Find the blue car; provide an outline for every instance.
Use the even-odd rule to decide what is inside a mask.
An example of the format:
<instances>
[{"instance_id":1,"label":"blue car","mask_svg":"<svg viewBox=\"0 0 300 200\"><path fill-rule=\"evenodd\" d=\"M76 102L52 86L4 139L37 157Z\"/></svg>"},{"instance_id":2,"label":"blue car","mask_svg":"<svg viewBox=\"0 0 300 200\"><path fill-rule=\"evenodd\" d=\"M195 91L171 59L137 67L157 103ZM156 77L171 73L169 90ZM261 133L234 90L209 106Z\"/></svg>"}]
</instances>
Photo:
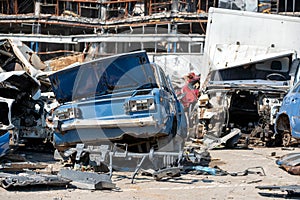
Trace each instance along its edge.
<instances>
[{"instance_id":1,"label":"blue car","mask_svg":"<svg viewBox=\"0 0 300 200\"><path fill-rule=\"evenodd\" d=\"M111 145L115 143L122 143L128 145L129 151L136 152L148 152L152 146L156 150L163 150L172 151L184 147L182 145L187 132L187 125L182 104L178 100L174 92L170 81L165 75L162 69L155 64L150 63L147 55L145 51L139 51L102 58L60 70L49 76L56 98L61 105L53 111L54 136L53 140L55 148L60 152L75 146L79 143L94 146L105 144Z\"/></svg>"},{"instance_id":2,"label":"blue car","mask_svg":"<svg viewBox=\"0 0 300 200\"><path fill-rule=\"evenodd\" d=\"M281 106L276 118L275 125L276 137L278 138L279 144L283 145L284 146L288 146L290 145L293 138L298 139L300 139L300 81L294 85L289 91L284 98Z\"/></svg>"}]
</instances>

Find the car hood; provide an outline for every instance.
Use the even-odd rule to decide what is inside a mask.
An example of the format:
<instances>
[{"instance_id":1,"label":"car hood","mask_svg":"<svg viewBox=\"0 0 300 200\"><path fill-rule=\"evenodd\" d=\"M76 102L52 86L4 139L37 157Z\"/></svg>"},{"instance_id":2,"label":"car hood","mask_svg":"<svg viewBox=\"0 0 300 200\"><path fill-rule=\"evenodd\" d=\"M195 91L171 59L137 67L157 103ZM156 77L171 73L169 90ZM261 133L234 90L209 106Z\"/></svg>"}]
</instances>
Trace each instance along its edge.
<instances>
[{"instance_id":1,"label":"car hood","mask_svg":"<svg viewBox=\"0 0 300 200\"><path fill-rule=\"evenodd\" d=\"M213 69L218 70L222 69L226 69L254 63L262 62L267 60L274 59L295 54L295 50L281 49L260 46L244 45L222 44L217 44L215 54L212 60L210 68Z\"/></svg>"},{"instance_id":2,"label":"car hood","mask_svg":"<svg viewBox=\"0 0 300 200\"><path fill-rule=\"evenodd\" d=\"M133 91L136 89L146 89L156 84L156 78L152 66L150 65L148 57L145 51L137 51L139 52L126 53L98 59L65 68L50 75L49 76L50 81L57 100L61 103L67 102L84 98L89 98L93 96L97 96L126 91Z\"/></svg>"},{"instance_id":3,"label":"car hood","mask_svg":"<svg viewBox=\"0 0 300 200\"><path fill-rule=\"evenodd\" d=\"M22 71L13 71L9 72L4 72L0 73L0 79L1 87L15 89L21 92L25 92L30 95L33 96L39 91L40 85L38 81L27 73L28 72Z\"/></svg>"}]
</instances>

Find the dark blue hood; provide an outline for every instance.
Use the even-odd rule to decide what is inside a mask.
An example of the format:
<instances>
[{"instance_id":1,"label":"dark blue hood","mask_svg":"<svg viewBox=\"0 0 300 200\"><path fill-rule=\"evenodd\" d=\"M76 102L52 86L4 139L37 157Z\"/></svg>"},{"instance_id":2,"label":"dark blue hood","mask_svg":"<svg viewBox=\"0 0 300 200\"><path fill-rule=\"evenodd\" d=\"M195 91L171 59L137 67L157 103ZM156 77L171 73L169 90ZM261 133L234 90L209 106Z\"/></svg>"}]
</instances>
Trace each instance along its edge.
<instances>
[{"instance_id":1,"label":"dark blue hood","mask_svg":"<svg viewBox=\"0 0 300 200\"><path fill-rule=\"evenodd\" d=\"M108 94L126 91L131 91L137 89L145 89L154 85L156 81L152 65L150 65L148 57L145 51L136 52L116 55L108 57L102 58L63 69L54 73L49 76L56 99L61 103L83 98Z\"/></svg>"}]
</instances>

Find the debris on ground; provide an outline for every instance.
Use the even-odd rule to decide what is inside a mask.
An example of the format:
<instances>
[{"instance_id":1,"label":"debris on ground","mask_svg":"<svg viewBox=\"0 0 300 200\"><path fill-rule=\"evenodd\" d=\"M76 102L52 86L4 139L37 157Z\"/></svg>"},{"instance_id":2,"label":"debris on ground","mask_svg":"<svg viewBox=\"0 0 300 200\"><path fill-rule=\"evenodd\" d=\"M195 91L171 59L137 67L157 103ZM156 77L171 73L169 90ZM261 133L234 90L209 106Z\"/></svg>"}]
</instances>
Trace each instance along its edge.
<instances>
[{"instance_id":1,"label":"debris on ground","mask_svg":"<svg viewBox=\"0 0 300 200\"><path fill-rule=\"evenodd\" d=\"M110 189L114 189L116 188L116 184L112 183L110 176L107 174L100 174L93 172L84 172L67 169L61 169L59 173L59 175L63 178L71 181L70 184L77 187L77 188L84 189L93 190Z\"/></svg>"},{"instance_id":2,"label":"debris on ground","mask_svg":"<svg viewBox=\"0 0 300 200\"><path fill-rule=\"evenodd\" d=\"M40 174L36 173L32 171L27 171L29 172L16 174L4 173L0 173L0 184L2 188L8 189L12 187L23 186L47 185L56 186L64 186L68 185L70 181L60 177L56 175Z\"/></svg>"},{"instance_id":3,"label":"debris on ground","mask_svg":"<svg viewBox=\"0 0 300 200\"><path fill-rule=\"evenodd\" d=\"M280 166L280 168L284 169L285 170L289 173L293 175L300 175L300 153L291 153L283 156L277 160L276 159L276 164Z\"/></svg>"},{"instance_id":4,"label":"debris on ground","mask_svg":"<svg viewBox=\"0 0 300 200\"><path fill-rule=\"evenodd\" d=\"M151 176L157 181L159 181L163 179L164 178L170 178L177 177L181 176L181 168L179 167L168 167L170 168L161 169L156 171L151 169L145 170L141 170L142 173L141 174L145 176Z\"/></svg>"},{"instance_id":5,"label":"debris on ground","mask_svg":"<svg viewBox=\"0 0 300 200\"><path fill-rule=\"evenodd\" d=\"M16 171L21 172L19 171L24 171L24 169L45 169L47 166L47 164L36 163L28 162L10 162L8 163L0 164L0 171L7 171L11 172Z\"/></svg>"},{"instance_id":6,"label":"debris on ground","mask_svg":"<svg viewBox=\"0 0 300 200\"><path fill-rule=\"evenodd\" d=\"M185 167L184 169L187 173L187 171L191 171L195 170L197 173L202 174L217 175L218 172L222 172L222 170L215 168L210 167L198 166L188 166L190 167Z\"/></svg>"},{"instance_id":7,"label":"debris on ground","mask_svg":"<svg viewBox=\"0 0 300 200\"><path fill-rule=\"evenodd\" d=\"M232 131L223 137L216 137L212 135L204 135L203 142L206 145L207 149L213 149L222 144L224 144L229 140L235 137L240 138L241 133L240 129L234 128Z\"/></svg>"},{"instance_id":8,"label":"debris on ground","mask_svg":"<svg viewBox=\"0 0 300 200\"><path fill-rule=\"evenodd\" d=\"M273 190L271 191L275 190L278 191L287 192L288 195L293 196L300 196L300 185L288 185L286 186L256 186L257 189L264 190Z\"/></svg>"},{"instance_id":9,"label":"debris on ground","mask_svg":"<svg viewBox=\"0 0 300 200\"><path fill-rule=\"evenodd\" d=\"M106 174L99 174L94 172L90 172L84 171L84 172L67 169L62 169L63 164L58 162L54 163L50 162L35 162L36 158L31 158L30 160L26 160L22 162L14 162L10 161L6 163L4 159L0 165L0 183L3 188L8 188L18 186L29 186L42 185L61 186L65 186L69 184L81 189L97 190L100 189L113 189L117 187L111 180L110 175ZM8 154L14 156L11 158L15 159L15 154ZM6 159L10 159L8 155L6 155Z\"/></svg>"},{"instance_id":10,"label":"debris on ground","mask_svg":"<svg viewBox=\"0 0 300 200\"><path fill-rule=\"evenodd\" d=\"M217 166L212 167L196 166L187 166L189 167L184 167L185 172L189 172L194 171L198 174L213 175L220 176L224 176L228 175L233 176L246 176L250 174L256 174L262 176L266 176L265 172L263 168L259 166L257 167L252 167L245 169L247 170L236 172L228 172L224 170L223 170Z\"/></svg>"}]
</instances>

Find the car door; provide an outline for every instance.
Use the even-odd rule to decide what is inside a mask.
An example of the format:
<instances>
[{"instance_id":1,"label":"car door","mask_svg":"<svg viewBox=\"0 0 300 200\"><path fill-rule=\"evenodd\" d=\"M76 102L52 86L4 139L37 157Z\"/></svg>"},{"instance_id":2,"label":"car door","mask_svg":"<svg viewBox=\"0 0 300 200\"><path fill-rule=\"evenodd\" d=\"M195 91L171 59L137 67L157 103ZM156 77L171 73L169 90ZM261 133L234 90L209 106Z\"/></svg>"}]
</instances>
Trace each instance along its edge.
<instances>
[{"instance_id":1,"label":"car door","mask_svg":"<svg viewBox=\"0 0 300 200\"><path fill-rule=\"evenodd\" d=\"M173 97L172 92L168 85L165 73L163 71L158 65L157 68L157 69L159 76L161 84L161 88L162 88L160 97L163 101L161 102L170 121L171 119L172 121L172 116L174 116L176 112L175 109L175 105L174 107L175 102L174 95Z\"/></svg>"}]
</instances>

